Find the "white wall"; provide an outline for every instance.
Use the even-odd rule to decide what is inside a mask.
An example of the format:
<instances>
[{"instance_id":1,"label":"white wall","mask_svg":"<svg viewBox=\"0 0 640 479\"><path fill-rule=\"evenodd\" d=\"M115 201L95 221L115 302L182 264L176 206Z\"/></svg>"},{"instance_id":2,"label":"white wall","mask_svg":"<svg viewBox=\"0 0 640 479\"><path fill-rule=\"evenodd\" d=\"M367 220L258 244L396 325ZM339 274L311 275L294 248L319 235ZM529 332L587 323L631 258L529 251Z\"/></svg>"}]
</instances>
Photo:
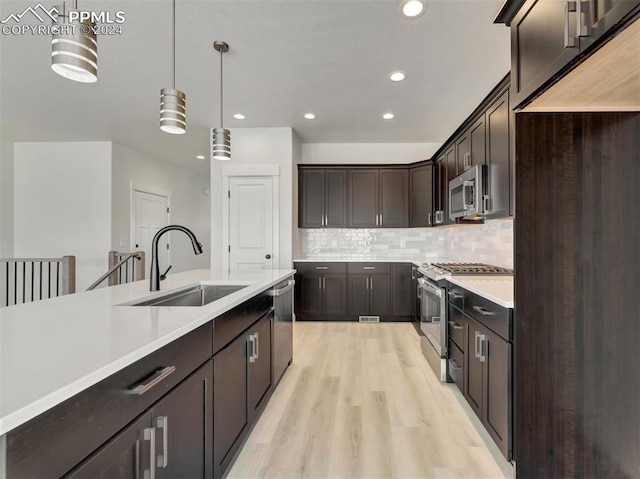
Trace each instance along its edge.
<instances>
[{"instance_id":1,"label":"white wall","mask_svg":"<svg viewBox=\"0 0 640 479\"><path fill-rule=\"evenodd\" d=\"M292 189L292 203L293 207L292 212L292 229L293 233L292 248L292 257L295 258L299 256L301 251L301 238L298 220L298 176L297 165L302 162L302 144L298 134L294 131L293 137L292 160L292 169L293 167L292 178L293 182Z\"/></svg>"},{"instance_id":2,"label":"white wall","mask_svg":"<svg viewBox=\"0 0 640 479\"><path fill-rule=\"evenodd\" d=\"M279 209L280 226L279 230L280 244L278 265L284 268L291 267L293 259L292 251L293 223L293 179L295 170L293 163L293 129L288 128L243 128L231 129L232 158L230 162L221 162L212 160L211 169L211 216L212 246L211 269L221 269L225 252L223 244L223 224L222 205L224 201L222 183L222 166L241 165L278 165L280 174L279 189L280 194Z\"/></svg>"},{"instance_id":3,"label":"white wall","mask_svg":"<svg viewBox=\"0 0 640 479\"><path fill-rule=\"evenodd\" d=\"M82 291L107 270L107 257L111 241L111 142L44 142L40 143L14 143L14 257L60 257L66 255L76 255L76 291Z\"/></svg>"},{"instance_id":4,"label":"white wall","mask_svg":"<svg viewBox=\"0 0 640 479\"><path fill-rule=\"evenodd\" d=\"M171 191L171 222L191 229L203 246L203 254L195 256L190 240L181 233L171 233L172 268L171 273L209 267L211 243L210 232L210 198L203 192L211 187L208 177L149 156L118 143L113 143L112 216L112 227L111 246L116 251L132 251L130 241L131 182ZM147 278L151 258L146 258ZM126 245L121 247L121 240ZM164 271L164 266L159 266Z\"/></svg>"},{"instance_id":5,"label":"white wall","mask_svg":"<svg viewBox=\"0 0 640 479\"><path fill-rule=\"evenodd\" d=\"M307 164L405 164L430 159L442 144L438 143L302 143L302 157L301 162Z\"/></svg>"},{"instance_id":6,"label":"white wall","mask_svg":"<svg viewBox=\"0 0 640 479\"><path fill-rule=\"evenodd\" d=\"M13 185L14 179L13 162L13 142L0 138L0 257L4 258L13 257L13 202L14 190Z\"/></svg>"}]
</instances>

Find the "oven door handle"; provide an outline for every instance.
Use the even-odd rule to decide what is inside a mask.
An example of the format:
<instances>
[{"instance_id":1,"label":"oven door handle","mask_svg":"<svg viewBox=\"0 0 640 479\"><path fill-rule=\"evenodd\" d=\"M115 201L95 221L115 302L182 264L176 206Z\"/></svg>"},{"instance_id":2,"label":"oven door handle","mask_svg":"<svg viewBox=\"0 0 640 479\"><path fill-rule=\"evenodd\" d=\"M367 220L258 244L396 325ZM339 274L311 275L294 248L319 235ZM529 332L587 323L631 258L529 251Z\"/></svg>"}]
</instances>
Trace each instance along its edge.
<instances>
[{"instance_id":1,"label":"oven door handle","mask_svg":"<svg viewBox=\"0 0 640 479\"><path fill-rule=\"evenodd\" d=\"M430 292L439 297L443 296L442 295L442 289L432 284L428 281L422 278L418 279L419 284L421 288L426 290Z\"/></svg>"}]
</instances>

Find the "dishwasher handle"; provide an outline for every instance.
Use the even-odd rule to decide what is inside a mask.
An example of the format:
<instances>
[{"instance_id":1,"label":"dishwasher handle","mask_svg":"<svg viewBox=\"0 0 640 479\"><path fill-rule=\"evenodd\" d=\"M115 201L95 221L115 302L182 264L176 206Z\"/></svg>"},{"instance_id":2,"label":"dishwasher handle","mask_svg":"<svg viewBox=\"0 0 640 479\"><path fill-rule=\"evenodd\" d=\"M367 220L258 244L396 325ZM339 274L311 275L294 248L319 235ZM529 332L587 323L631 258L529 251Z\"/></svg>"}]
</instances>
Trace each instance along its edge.
<instances>
[{"instance_id":1,"label":"dishwasher handle","mask_svg":"<svg viewBox=\"0 0 640 479\"><path fill-rule=\"evenodd\" d=\"M289 291L293 288L295 284L295 280L290 280L286 283L288 284L282 288L278 289L272 289L267 291L266 294L269 296L277 297L283 295Z\"/></svg>"}]
</instances>

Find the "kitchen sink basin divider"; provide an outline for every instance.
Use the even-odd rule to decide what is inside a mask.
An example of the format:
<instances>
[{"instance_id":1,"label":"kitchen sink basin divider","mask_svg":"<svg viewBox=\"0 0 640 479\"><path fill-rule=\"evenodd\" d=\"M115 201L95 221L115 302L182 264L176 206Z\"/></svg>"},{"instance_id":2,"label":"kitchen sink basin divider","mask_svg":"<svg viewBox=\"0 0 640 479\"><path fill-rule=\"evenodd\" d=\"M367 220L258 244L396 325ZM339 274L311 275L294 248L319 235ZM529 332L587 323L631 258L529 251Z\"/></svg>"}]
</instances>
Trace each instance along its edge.
<instances>
[{"instance_id":1,"label":"kitchen sink basin divider","mask_svg":"<svg viewBox=\"0 0 640 479\"><path fill-rule=\"evenodd\" d=\"M0 306L10 306L75 293L76 284L75 271L75 256L64 256L60 258L0 258Z\"/></svg>"}]
</instances>

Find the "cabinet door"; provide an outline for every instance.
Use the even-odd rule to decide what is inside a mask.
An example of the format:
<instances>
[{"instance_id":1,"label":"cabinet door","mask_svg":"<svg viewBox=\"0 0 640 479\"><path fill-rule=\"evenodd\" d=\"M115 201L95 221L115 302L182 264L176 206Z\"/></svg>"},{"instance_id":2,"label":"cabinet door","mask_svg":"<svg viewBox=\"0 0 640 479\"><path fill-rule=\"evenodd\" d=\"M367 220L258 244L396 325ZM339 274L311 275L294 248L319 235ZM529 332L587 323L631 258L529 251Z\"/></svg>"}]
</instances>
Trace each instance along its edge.
<instances>
[{"instance_id":1,"label":"cabinet door","mask_svg":"<svg viewBox=\"0 0 640 479\"><path fill-rule=\"evenodd\" d=\"M273 313L269 313L255 324L249 331L250 338L253 342L253 347L249 349L252 354L249 359L248 386L248 396L249 418L250 424L254 420L265 403L273 381L272 374L271 360L272 352L271 346L272 342L272 327Z\"/></svg>"},{"instance_id":2,"label":"cabinet door","mask_svg":"<svg viewBox=\"0 0 640 479\"><path fill-rule=\"evenodd\" d=\"M483 114L470 128L469 133L469 138L470 144L469 149L470 153L469 160L469 168L473 166L482 165L486 164L486 137L485 118Z\"/></svg>"},{"instance_id":3,"label":"cabinet door","mask_svg":"<svg viewBox=\"0 0 640 479\"><path fill-rule=\"evenodd\" d=\"M152 408L152 413L156 436L156 478L161 479L168 478L202 479L211 477L213 462L212 453L213 415L213 363L209 361Z\"/></svg>"},{"instance_id":4,"label":"cabinet door","mask_svg":"<svg viewBox=\"0 0 640 479\"><path fill-rule=\"evenodd\" d=\"M437 225L442 224L447 220L448 216L447 210L448 192L448 178L446 158L444 154L435 164L434 179L435 177L434 196L435 206L434 204L435 216L434 223Z\"/></svg>"},{"instance_id":5,"label":"cabinet door","mask_svg":"<svg viewBox=\"0 0 640 479\"><path fill-rule=\"evenodd\" d=\"M151 413L149 412L129 426L122 432L100 449L83 464L66 477L70 479L137 479L149 474L151 468L155 468L155 463L152 464L152 459L155 460L155 437L152 427Z\"/></svg>"},{"instance_id":6,"label":"cabinet door","mask_svg":"<svg viewBox=\"0 0 640 479\"><path fill-rule=\"evenodd\" d=\"M214 372L213 376L214 390L214 477L220 477L229 464L241 441L241 436L248 424L247 389L248 345L248 337L245 333L213 357Z\"/></svg>"},{"instance_id":7,"label":"cabinet door","mask_svg":"<svg viewBox=\"0 0 640 479\"><path fill-rule=\"evenodd\" d=\"M299 284L296 290L298 293L296 308L301 319L308 315L321 315L323 306L322 275L306 274L304 275L299 275L297 280Z\"/></svg>"},{"instance_id":8,"label":"cabinet door","mask_svg":"<svg viewBox=\"0 0 640 479\"><path fill-rule=\"evenodd\" d=\"M458 174L462 173L470 167L470 157L471 153L470 140L469 132L467 131L456 141L455 148L455 153L457 164L457 168Z\"/></svg>"},{"instance_id":9,"label":"cabinet door","mask_svg":"<svg viewBox=\"0 0 640 479\"><path fill-rule=\"evenodd\" d=\"M323 277L323 314L329 316L337 316L346 314L347 297L347 290L346 275L342 274L325 274Z\"/></svg>"},{"instance_id":10,"label":"cabinet door","mask_svg":"<svg viewBox=\"0 0 640 479\"><path fill-rule=\"evenodd\" d=\"M456 149L454 144L445 152L446 170L446 180L444 183L445 211L443 224L450 224L456 222L450 219L449 214L449 182L455 178L458 174L457 164L456 159Z\"/></svg>"},{"instance_id":11,"label":"cabinet door","mask_svg":"<svg viewBox=\"0 0 640 479\"><path fill-rule=\"evenodd\" d=\"M514 106L518 106L578 54L578 43L576 39L576 15L574 2L555 0L529 0L521 8L511 24L512 51L511 86L515 96Z\"/></svg>"},{"instance_id":12,"label":"cabinet door","mask_svg":"<svg viewBox=\"0 0 640 479\"><path fill-rule=\"evenodd\" d=\"M484 335L482 350L486 357L485 374L485 380L486 392L484 400L484 424L490 434L505 457L509 458L510 440L509 442L510 432L511 403L510 399L511 383L511 345L497 335L485 328L482 334Z\"/></svg>"},{"instance_id":13,"label":"cabinet door","mask_svg":"<svg viewBox=\"0 0 640 479\"><path fill-rule=\"evenodd\" d=\"M511 174L510 163L509 91L506 91L491 105L486 114L487 134L487 189L489 196L489 217L503 217L509 215Z\"/></svg>"},{"instance_id":14,"label":"cabinet door","mask_svg":"<svg viewBox=\"0 0 640 479\"><path fill-rule=\"evenodd\" d=\"M348 223L350 227L374 227L378 226L378 170L374 169L364 169L362 170L350 170L348 176L349 180L348 197Z\"/></svg>"},{"instance_id":15,"label":"cabinet door","mask_svg":"<svg viewBox=\"0 0 640 479\"><path fill-rule=\"evenodd\" d=\"M412 271L412 265L409 263L397 263L392 266L392 315L397 316L411 316L413 311L412 305L416 297L415 289L413 288Z\"/></svg>"},{"instance_id":16,"label":"cabinet door","mask_svg":"<svg viewBox=\"0 0 640 479\"><path fill-rule=\"evenodd\" d=\"M300 193L299 198L300 222L300 226L304 228L318 228L324 226L325 184L325 174L323 170L301 170L299 176Z\"/></svg>"},{"instance_id":17,"label":"cabinet door","mask_svg":"<svg viewBox=\"0 0 640 479\"><path fill-rule=\"evenodd\" d=\"M391 314L391 276L388 274L379 274L369 276L369 314L381 316Z\"/></svg>"},{"instance_id":18,"label":"cabinet door","mask_svg":"<svg viewBox=\"0 0 640 479\"><path fill-rule=\"evenodd\" d=\"M349 286L348 291L348 296L349 306L348 311L350 315L369 315L369 275L365 274L349 274L348 277Z\"/></svg>"},{"instance_id":19,"label":"cabinet door","mask_svg":"<svg viewBox=\"0 0 640 479\"><path fill-rule=\"evenodd\" d=\"M483 416L483 411L484 377L483 370L484 362L480 361L479 354L480 342L482 331L481 326L475 320L469 320L467 326L467 344L465 350L466 372L466 387L465 396L472 409L481 420Z\"/></svg>"},{"instance_id":20,"label":"cabinet door","mask_svg":"<svg viewBox=\"0 0 640 479\"><path fill-rule=\"evenodd\" d=\"M420 167L411 169L409 174L410 176L410 211L409 226L414 227L419 227L432 226L434 222L433 212L434 214L433 191L433 165L427 165Z\"/></svg>"},{"instance_id":21,"label":"cabinet door","mask_svg":"<svg viewBox=\"0 0 640 479\"><path fill-rule=\"evenodd\" d=\"M347 174L346 170L333 170L329 169L325 171L325 226L330 227L347 227Z\"/></svg>"},{"instance_id":22,"label":"cabinet door","mask_svg":"<svg viewBox=\"0 0 640 479\"><path fill-rule=\"evenodd\" d=\"M390 227L409 227L409 177L407 169L380 169L379 174L380 185L379 194L379 226Z\"/></svg>"}]
</instances>

